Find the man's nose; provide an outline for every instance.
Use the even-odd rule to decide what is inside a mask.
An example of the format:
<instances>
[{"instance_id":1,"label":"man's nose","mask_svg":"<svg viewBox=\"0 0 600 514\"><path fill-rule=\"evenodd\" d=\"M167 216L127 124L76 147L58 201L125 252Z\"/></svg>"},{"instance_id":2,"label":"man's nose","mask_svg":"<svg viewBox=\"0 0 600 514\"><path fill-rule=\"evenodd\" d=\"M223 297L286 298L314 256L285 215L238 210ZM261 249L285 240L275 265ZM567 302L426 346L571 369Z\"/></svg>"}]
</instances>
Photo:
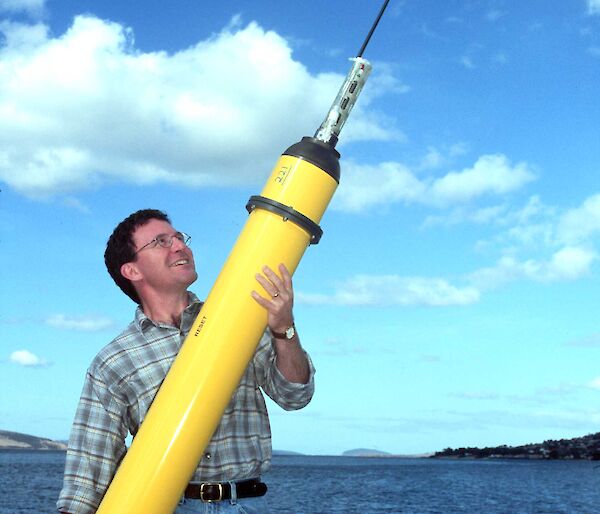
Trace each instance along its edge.
<instances>
[{"instance_id":1,"label":"man's nose","mask_svg":"<svg viewBox=\"0 0 600 514\"><path fill-rule=\"evenodd\" d=\"M176 237L172 238L171 250L173 251L177 251L187 247L187 245L180 239Z\"/></svg>"}]
</instances>

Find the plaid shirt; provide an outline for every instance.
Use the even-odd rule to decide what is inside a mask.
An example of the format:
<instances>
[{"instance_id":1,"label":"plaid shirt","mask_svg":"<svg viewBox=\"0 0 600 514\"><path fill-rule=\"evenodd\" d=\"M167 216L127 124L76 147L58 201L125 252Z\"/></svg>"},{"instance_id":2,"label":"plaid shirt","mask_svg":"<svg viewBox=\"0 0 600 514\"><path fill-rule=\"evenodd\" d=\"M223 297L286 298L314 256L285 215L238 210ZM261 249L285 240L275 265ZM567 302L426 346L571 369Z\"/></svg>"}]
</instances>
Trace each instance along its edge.
<instances>
[{"instance_id":1,"label":"plaid shirt","mask_svg":"<svg viewBox=\"0 0 600 514\"><path fill-rule=\"evenodd\" d=\"M135 435L202 305L196 296L190 293L190 304L182 313L180 328L152 321L138 308L133 321L125 331L99 352L88 369L70 437L66 461L63 487L57 504L58 510L75 514L94 513L126 452L125 439L128 433ZM272 452L270 427L265 402L259 387L285 410L302 409L310 400L314 390L314 368L309 358L310 379L307 385L288 382L275 366L275 350L269 335L266 331L260 341L253 359L249 364L234 395L193 476L193 482L241 480L256 477L270 469Z\"/></svg>"}]
</instances>

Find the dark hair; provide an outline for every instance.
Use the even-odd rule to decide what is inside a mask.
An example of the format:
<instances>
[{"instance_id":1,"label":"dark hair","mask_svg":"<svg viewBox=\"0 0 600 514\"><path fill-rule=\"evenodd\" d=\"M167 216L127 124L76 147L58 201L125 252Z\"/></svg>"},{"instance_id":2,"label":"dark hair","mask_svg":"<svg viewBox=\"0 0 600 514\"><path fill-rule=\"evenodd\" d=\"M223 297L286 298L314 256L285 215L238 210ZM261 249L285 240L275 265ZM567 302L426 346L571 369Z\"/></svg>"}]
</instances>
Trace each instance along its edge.
<instances>
[{"instance_id":1,"label":"dark hair","mask_svg":"<svg viewBox=\"0 0 600 514\"><path fill-rule=\"evenodd\" d=\"M164 221L171 223L167 214L159 210L151 209L142 209L132 214L118 224L108 240L106 249L104 255L105 264L110 275L122 291L136 303L140 305L141 301L131 281L123 276L121 272L122 265L128 262L134 261L137 257L135 254L136 248L132 237L135 230L153 219Z\"/></svg>"}]
</instances>

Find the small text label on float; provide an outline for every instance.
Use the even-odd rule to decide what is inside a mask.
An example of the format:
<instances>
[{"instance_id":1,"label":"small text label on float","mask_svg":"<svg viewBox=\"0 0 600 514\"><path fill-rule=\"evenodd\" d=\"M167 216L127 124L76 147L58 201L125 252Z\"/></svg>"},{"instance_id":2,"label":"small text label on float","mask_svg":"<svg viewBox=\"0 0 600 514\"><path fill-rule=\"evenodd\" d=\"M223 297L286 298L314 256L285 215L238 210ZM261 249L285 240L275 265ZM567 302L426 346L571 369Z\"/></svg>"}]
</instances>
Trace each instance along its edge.
<instances>
[{"instance_id":1,"label":"small text label on float","mask_svg":"<svg viewBox=\"0 0 600 514\"><path fill-rule=\"evenodd\" d=\"M203 316L200 321L199 325L196 330L194 334L194 336L198 336L202 330L205 323L207 319L206 316Z\"/></svg>"},{"instance_id":2,"label":"small text label on float","mask_svg":"<svg viewBox=\"0 0 600 514\"><path fill-rule=\"evenodd\" d=\"M289 174L291 167L289 166L282 166L274 180L278 183L278 184L283 185L289 175Z\"/></svg>"}]
</instances>

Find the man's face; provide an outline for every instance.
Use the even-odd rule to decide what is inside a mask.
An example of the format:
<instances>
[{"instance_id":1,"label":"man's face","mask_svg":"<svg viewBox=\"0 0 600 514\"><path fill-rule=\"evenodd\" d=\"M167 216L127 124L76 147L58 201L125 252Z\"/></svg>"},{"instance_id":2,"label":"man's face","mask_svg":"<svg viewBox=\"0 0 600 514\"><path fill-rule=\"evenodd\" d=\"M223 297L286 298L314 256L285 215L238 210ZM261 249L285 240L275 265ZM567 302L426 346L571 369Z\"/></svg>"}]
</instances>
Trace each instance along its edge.
<instances>
[{"instance_id":1,"label":"man's face","mask_svg":"<svg viewBox=\"0 0 600 514\"><path fill-rule=\"evenodd\" d=\"M148 286L158 292L172 292L177 293L186 290L188 286L197 279L194 260L191 249L179 239L174 237L170 248L166 248L159 245L144 248L136 254L137 259L133 261L145 286ZM141 248L160 235L172 236L178 232L166 221L153 219L135 230L132 236L137 250Z\"/></svg>"}]
</instances>

